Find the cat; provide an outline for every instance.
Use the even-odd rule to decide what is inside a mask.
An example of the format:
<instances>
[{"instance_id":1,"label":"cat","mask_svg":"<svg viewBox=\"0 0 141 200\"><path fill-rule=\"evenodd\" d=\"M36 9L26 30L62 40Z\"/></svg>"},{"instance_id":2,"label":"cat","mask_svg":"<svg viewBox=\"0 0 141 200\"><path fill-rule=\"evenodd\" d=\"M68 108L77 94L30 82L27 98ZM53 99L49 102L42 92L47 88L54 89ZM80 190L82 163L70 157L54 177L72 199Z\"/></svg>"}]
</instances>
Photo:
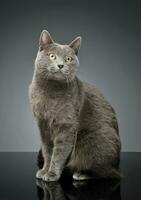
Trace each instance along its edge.
<instances>
[{"instance_id":1,"label":"cat","mask_svg":"<svg viewBox=\"0 0 141 200\"><path fill-rule=\"evenodd\" d=\"M93 178L112 178L121 179L120 165L120 159L121 143L119 133L118 124L115 111L110 104L105 98L103 94L94 86L79 79L77 73L79 66L78 54L81 44L81 37L76 37L69 45L64 45L54 42L49 32L44 29L41 33L39 41L39 48L35 62L35 66L32 80L29 86L29 97L33 113L37 122L39 128L41 141L41 158L43 161L42 167L37 170L36 178L46 181L58 181L60 178L64 169L69 169L72 173L72 178L75 180L85 180Z\"/></svg>"}]
</instances>

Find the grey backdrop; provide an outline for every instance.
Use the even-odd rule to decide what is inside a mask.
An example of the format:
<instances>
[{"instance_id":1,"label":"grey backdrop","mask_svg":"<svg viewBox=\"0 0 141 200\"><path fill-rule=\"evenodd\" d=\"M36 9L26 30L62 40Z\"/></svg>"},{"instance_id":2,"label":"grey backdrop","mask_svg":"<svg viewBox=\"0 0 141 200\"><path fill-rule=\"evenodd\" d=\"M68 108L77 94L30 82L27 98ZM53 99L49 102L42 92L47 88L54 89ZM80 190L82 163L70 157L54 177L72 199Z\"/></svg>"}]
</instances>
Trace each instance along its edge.
<instances>
[{"instance_id":1,"label":"grey backdrop","mask_svg":"<svg viewBox=\"0 0 141 200\"><path fill-rule=\"evenodd\" d=\"M122 151L141 151L141 130L140 126L141 122L140 118L141 114L141 46L141 4L135 0L113 0L81 1L69 0L31 1L16 1L0 1L0 85L0 151L38 151L40 144L38 130L32 115L28 99L28 86L32 78L34 61L38 47L38 41L40 33L43 29L47 29L52 35L55 40L61 43L69 43L75 36L82 35L82 47L79 56L81 65L79 75L79 77L96 85L104 94L114 107L117 113L122 144Z\"/></svg>"}]
</instances>

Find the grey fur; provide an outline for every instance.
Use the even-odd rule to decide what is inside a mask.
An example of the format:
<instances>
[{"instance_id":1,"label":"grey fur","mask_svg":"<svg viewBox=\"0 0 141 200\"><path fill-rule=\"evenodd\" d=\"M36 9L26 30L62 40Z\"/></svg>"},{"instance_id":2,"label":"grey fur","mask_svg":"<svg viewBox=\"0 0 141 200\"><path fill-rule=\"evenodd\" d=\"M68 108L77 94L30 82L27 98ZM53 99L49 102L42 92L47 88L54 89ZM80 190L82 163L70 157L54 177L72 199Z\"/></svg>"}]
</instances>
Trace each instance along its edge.
<instances>
[{"instance_id":1,"label":"grey fur","mask_svg":"<svg viewBox=\"0 0 141 200\"><path fill-rule=\"evenodd\" d=\"M42 169L38 170L36 177L48 181L57 181L61 176L62 172L66 167L72 170L75 178L78 173L77 179L81 179L85 177L84 173L90 171L94 174L96 174L100 177L109 178L120 178L119 164L121 144L118 132L118 126L115 111L101 93L94 86L79 79L76 75L79 65L77 54L81 44L81 37L78 37L68 45L62 45L55 43L47 31L42 31L39 43L39 50L35 62L35 68L32 81L29 88L29 95L32 109L40 131L42 145L41 147L44 160L44 165ZM66 63L64 59L66 55L72 57L72 62ZM53 60L49 59L49 53L54 53L57 59ZM65 65L62 69L58 69L58 65Z\"/></svg>"}]
</instances>

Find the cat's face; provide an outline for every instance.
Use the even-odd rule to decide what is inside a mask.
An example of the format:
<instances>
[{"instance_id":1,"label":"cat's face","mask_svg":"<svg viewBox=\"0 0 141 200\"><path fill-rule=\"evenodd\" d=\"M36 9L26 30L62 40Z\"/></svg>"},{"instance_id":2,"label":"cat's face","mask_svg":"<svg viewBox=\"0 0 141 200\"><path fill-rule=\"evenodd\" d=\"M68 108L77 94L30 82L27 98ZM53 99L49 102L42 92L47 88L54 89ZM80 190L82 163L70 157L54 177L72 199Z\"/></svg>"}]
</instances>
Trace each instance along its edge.
<instances>
[{"instance_id":1,"label":"cat's face","mask_svg":"<svg viewBox=\"0 0 141 200\"><path fill-rule=\"evenodd\" d=\"M79 61L77 55L79 49L81 44L81 37L78 37L74 40L68 45L61 45L53 41L50 35L47 31L43 31L41 34L39 44L39 49L35 63L36 71L36 72L41 75L41 77L48 79L63 81L69 82L69 81L73 80L76 74L79 65Z\"/></svg>"}]
</instances>

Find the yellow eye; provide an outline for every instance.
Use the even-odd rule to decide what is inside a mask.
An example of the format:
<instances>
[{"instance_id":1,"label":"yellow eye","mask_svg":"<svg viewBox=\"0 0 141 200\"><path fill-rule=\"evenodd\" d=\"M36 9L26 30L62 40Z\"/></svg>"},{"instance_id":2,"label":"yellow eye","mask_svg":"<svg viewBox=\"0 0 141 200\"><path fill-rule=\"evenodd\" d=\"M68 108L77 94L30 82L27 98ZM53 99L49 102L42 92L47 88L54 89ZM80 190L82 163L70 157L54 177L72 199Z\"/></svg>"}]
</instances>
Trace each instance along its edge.
<instances>
[{"instance_id":1,"label":"yellow eye","mask_svg":"<svg viewBox=\"0 0 141 200\"><path fill-rule=\"evenodd\" d=\"M51 60L55 60L56 58L55 54L51 53L50 52L49 57Z\"/></svg>"},{"instance_id":2,"label":"yellow eye","mask_svg":"<svg viewBox=\"0 0 141 200\"><path fill-rule=\"evenodd\" d=\"M71 62L72 61L72 57L70 56L66 56L65 58L65 62Z\"/></svg>"}]
</instances>

